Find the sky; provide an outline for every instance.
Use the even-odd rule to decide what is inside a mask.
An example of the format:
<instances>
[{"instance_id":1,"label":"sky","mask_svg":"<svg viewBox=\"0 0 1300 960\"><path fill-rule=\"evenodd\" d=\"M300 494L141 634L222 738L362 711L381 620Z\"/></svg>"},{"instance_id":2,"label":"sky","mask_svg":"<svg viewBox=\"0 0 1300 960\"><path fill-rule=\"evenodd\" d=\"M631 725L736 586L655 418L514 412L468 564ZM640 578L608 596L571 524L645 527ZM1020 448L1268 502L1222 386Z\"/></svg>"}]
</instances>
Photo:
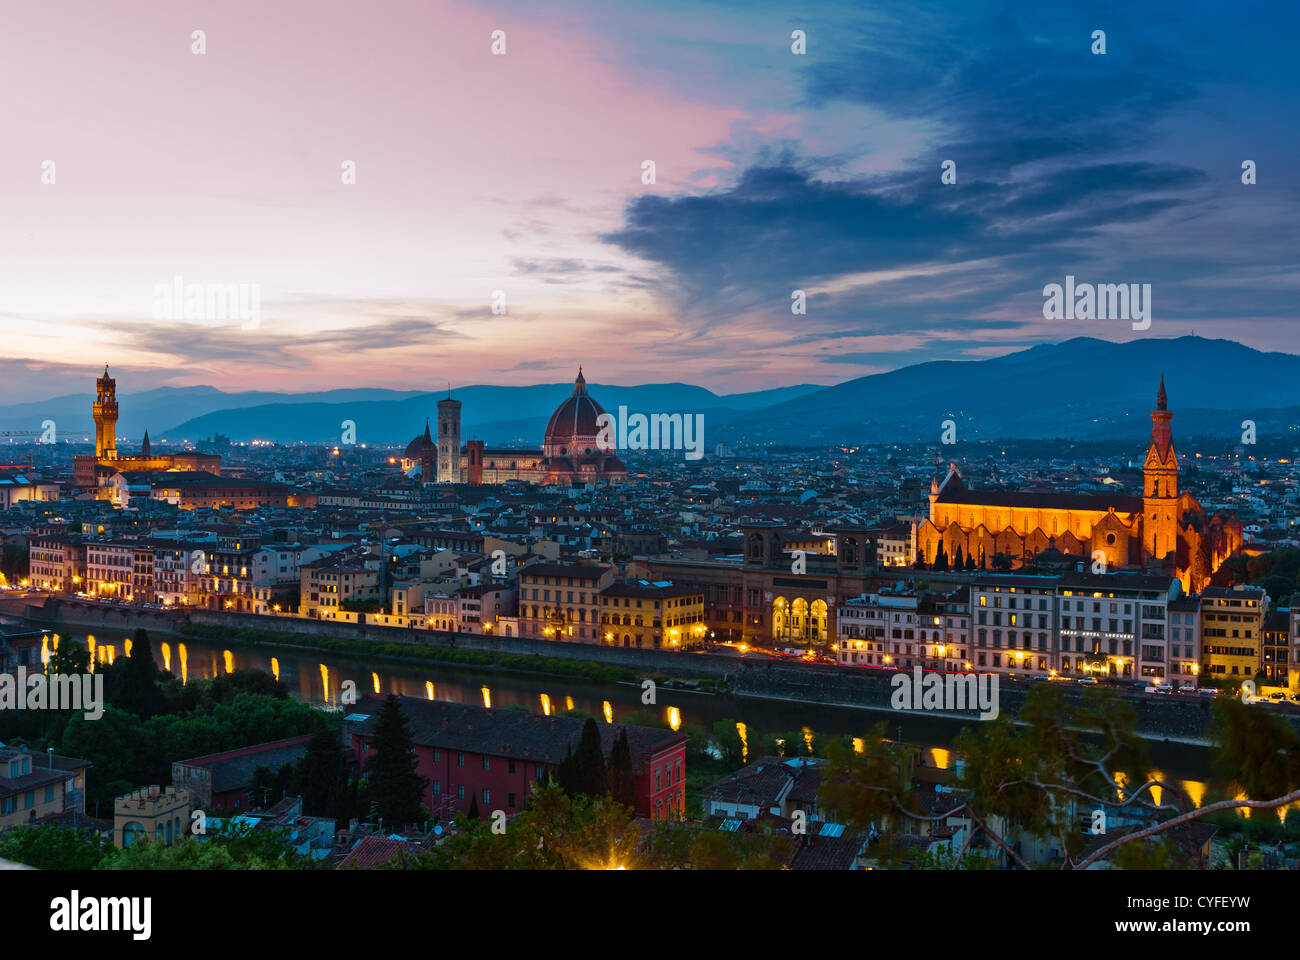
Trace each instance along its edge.
<instances>
[{"instance_id":1,"label":"sky","mask_svg":"<svg viewBox=\"0 0 1300 960\"><path fill-rule=\"evenodd\" d=\"M435 2L69 0L10 6L0 40L0 404L84 390L107 361L125 393L163 385L294 391L347 387L438 388L443 382L521 384L569 380L580 363L589 379L606 383L691 382L725 394L799 383L831 384L932 359L977 359L1072 337L1226 337L1263 350L1297 352L1300 293L1300 74L1293 48L1300 7L1258 3L723 2ZM1138 333L1126 320L1044 320L1044 287L1069 275L1081 282L1151 284L1152 326ZM249 312L185 311L165 294L179 282L204 292L241 284ZM941 182L944 161L955 163L956 183ZM1256 183L1241 182L1245 160L1254 161ZM804 291L805 313L792 313L793 291Z\"/></svg>"}]
</instances>

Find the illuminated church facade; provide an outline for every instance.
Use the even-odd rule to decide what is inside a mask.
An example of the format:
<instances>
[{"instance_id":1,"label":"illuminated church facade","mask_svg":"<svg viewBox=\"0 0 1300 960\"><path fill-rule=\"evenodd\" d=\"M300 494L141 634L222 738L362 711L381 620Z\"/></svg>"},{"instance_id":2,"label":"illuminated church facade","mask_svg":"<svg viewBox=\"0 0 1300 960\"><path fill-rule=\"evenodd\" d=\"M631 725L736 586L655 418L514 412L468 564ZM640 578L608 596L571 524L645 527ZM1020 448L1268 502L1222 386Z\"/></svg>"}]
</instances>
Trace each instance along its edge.
<instances>
[{"instance_id":1,"label":"illuminated church facade","mask_svg":"<svg viewBox=\"0 0 1300 960\"><path fill-rule=\"evenodd\" d=\"M410 473L418 468L423 482L493 485L515 481L543 485L615 484L627 481L628 470L614 452L596 443L601 430L598 419L606 412L589 392L580 367L571 394L553 413L547 425L542 449L487 448L482 441L470 440L461 448L461 403L449 397L438 402L436 438L427 423L424 433L410 441L400 461L404 472Z\"/></svg>"},{"instance_id":2,"label":"illuminated church facade","mask_svg":"<svg viewBox=\"0 0 1300 960\"><path fill-rule=\"evenodd\" d=\"M1192 495L1179 491L1179 465L1172 438L1166 392L1162 377L1152 418L1151 438L1143 468L1143 495L1038 493L970 490L953 464L944 479L931 482L929 517L917 526L916 556L933 565L941 547L950 564L959 554L981 568L990 568L996 555L1004 554L1016 568L1037 556L1055 551L1092 562L1104 561L1106 569L1148 569L1165 571L1178 578L1187 594L1201 591L1221 564L1242 546L1242 525L1230 514L1209 515Z\"/></svg>"}]
</instances>

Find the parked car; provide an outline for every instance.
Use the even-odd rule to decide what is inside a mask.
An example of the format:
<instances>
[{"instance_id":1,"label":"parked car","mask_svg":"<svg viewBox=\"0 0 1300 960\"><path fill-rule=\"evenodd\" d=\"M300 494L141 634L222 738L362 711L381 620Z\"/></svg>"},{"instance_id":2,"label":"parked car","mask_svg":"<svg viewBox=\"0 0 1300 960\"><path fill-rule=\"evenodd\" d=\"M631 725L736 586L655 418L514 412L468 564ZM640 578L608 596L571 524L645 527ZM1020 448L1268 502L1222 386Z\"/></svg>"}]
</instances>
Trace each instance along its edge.
<instances>
[{"instance_id":1,"label":"parked car","mask_svg":"<svg viewBox=\"0 0 1300 960\"><path fill-rule=\"evenodd\" d=\"M1198 689L1196 685L1192 684L1181 684L1177 690L1181 693L1196 693Z\"/></svg>"},{"instance_id":2,"label":"parked car","mask_svg":"<svg viewBox=\"0 0 1300 960\"><path fill-rule=\"evenodd\" d=\"M1218 693L1217 689L1211 688L1202 688L1197 691L1197 695L1204 698L1214 698Z\"/></svg>"},{"instance_id":3,"label":"parked car","mask_svg":"<svg viewBox=\"0 0 1300 960\"><path fill-rule=\"evenodd\" d=\"M1037 675L1032 678L1033 680L1040 681L1048 681L1052 678L1048 675Z\"/></svg>"},{"instance_id":4,"label":"parked car","mask_svg":"<svg viewBox=\"0 0 1300 960\"><path fill-rule=\"evenodd\" d=\"M1097 685L1099 681L1095 678L1089 677L1086 677L1077 679L1077 683L1081 684L1090 685Z\"/></svg>"}]
</instances>

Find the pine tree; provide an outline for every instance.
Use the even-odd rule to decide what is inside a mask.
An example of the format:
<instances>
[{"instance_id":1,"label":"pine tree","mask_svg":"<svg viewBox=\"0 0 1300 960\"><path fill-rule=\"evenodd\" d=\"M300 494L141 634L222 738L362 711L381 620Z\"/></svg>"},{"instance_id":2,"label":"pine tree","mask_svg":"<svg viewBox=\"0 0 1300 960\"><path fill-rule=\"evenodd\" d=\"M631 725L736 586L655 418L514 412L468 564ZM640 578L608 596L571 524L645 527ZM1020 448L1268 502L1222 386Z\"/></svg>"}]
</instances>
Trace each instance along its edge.
<instances>
[{"instance_id":1,"label":"pine tree","mask_svg":"<svg viewBox=\"0 0 1300 960\"><path fill-rule=\"evenodd\" d=\"M963 548L961 544L958 544L955 550L953 562L953 570L963 570L965 567L965 560Z\"/></svg>"},{"instance_id":2,"label":"pine tree","mask_svg":"<svg viewBox=\"0 0 1300 960\"><path fill-rule=\"evenodd\" d=\"M632 809L636 806L635 772L628 740L626 727L622 727L618 738L611 749L608 765L610 794L615 801Z\"/></svg>"},{"instance_id":3,"label":"pine tree","mask_svg":"<svg viewBox=\"0 0 1300 960\"><path fill-rule=\"evenodd\" d=\"M422 801L428 781L417 773L412 737L398 698L390 693L379 717L371 746L374 751L365 764L369 778L368 795L381 818L393 826L403 826L422 819Z\"/></svg>"},{"instance_id":4,"label":"pine tree","mask_svg":"<svg viewBox=\"0 0 1300 960\"><path fill-rule=\"evenodd\" d=\"M943 543L941 541L937 552L933 568L936 571L947 571L949 566L948 561Z\"/></svg>"},{"instance_id":5,"label":"pine tree","mask_svg":"<svg viewBox=\"0 0 1300 960\"><path fill-rule=\"evenodd\" d=\"M468 812L468 819L476 821L480 819L480 815L477 798L477 793L471 794L471 800Z\"/></svg>"}]
</instances>

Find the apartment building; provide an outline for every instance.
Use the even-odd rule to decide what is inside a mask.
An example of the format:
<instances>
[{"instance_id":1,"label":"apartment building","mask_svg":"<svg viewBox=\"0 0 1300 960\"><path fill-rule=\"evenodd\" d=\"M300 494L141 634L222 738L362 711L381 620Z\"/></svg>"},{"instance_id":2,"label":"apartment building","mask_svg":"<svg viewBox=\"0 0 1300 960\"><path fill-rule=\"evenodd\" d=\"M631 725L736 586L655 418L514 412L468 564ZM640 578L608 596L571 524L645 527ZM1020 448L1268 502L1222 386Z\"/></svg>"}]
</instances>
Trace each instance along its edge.
<instances>
[{"instance_id":1,"label":"apartment building","mask_svg":"<svg viewBox=\"0 0 1300 960\"><path fill-rule=\"evenodd\" d=\"M85 545L82 536L75 534L33 536L29 542L29 580L33 585L56 592L73 593L82 592L86 577Z\"/></svg>"},{"instance_id":2,"label":"apartment building","mask_svg":"<svg viewBox=\"0 0 1300 960\"><path fill-rule=\"evenodd\" d=\"M127 600L133 599L133 575L135 571L135 551L137 544L129 542L90 541L85 544L86 554L86 592L104 598Z\"/></svg>"},{"instance_id":3,"label":"apartment building","mask_svg":"<svg viewBox=\"0 0 1300 960\"><path fill-rule=\"evenodd\" d=\"M1201 667L1201 628L1200 623L1201 603L1199 597L1181 597L1168 603L1169 615L1169 671L1165 677L1172 683L1176 677L1179 685L1190 683L1196 685Z\"/></svg>"},{"instance_id":4,"label":"apartment building","mask_svg":"<svg viewBox=\"0 0 1300 960\"><path fill-rule=\"evenodd\" d=\"M349 601L370 601L377 602L381 600L380 587L381 574L378 559L368 562L355 552L348 549L301 565L300 614L320 619L334 619L342 606Z\"/></svg>"},{"instance_id":5,"label":"apartment building","mask_svg":"<svg viewBox=\"0 0 1300 960\"><path fill-rule=\"evenodd\" d=\"M1176 673L1170 657L1169 603L1181 597L1181 582L1170 576L1122 571L1106 574L1077 573L1064 575L1059 583L1060 625L1060 672L1065 675L1103 674L1116 679L1162 681Z\"/></svg>"},{"instance_id":6,"label":"apartment building","mask_svg":"<svg viewBox=\"0 0 1300 960\"><path fill-rule=\"evenodd\" d=\"M915 591L900 591L866 594L850 599L839 606L836 626L837 658L841 664L886 667L909 668L914 665L923 665L925 655L919 640L919 612L921 597Z\"/></svg>"},{"instance_id":7,"label":"apartment building","mask_svg":"<svg viewBox=\"0 0 1300 960\"><path fill-rule=\"evenodd\" d=\"M1264 622L1262 644L1262 668L1265 684L1272 686L1290 687L1290 633L1291 623L1290 610L1284 607L1270 610Z\"/></svg>"},{"instance_id":8,"label":"apartment building","mask_svg":"<svg viewBox=\"0 0 1300 960\"><path fill-rule=\"evenodd\" d=\"M519 622L521 635L526 637L571 642L598 643L601 639L601 614L600 591L615 581L616 569L600 565L590 565L539 563L523 567L519 573Z\"/></svg>"},{"instance_id":9,"label":"apartment building","mask_svg":"<svg viewBox=\"0 0 1300 960\"><path fill-rule=\"evenodd\" d=\"M0 828L33 822L47 815L69 811L85 812L85 772L90 765L88 761L52 754L35 755L24 749L0 747Z\"/></svg>"},{"instance_id":10,"label":"apartment building","mask_svg":"<svg viewBox=\"0 0 1300 960\"><path fill-rule=\"evenodd\" d=\"M208 544L162 539L150 540L153 558L153 602L168 605L180 605L194 602L199 594L199 579L204 567Z\"/></svg>"},{"instance_id":11,"label":"apartment building","mask_svg":"<svg viewBox=\"0 0 1300 960\"><path fill-rule=\"evenodd\" d=\"M664 581L636 581L612 583L599 591L601 637L607 645L677 650L686 650L701 646L706 640L708 632L705 620L704 595L701 589Z\"/></svg>"},{"instance_id":12,"label":"apartment building","mask_svg":"<svg viewBox=\"0 0 1300 960\"><path fill-rule=\"evenodd\" d=\"M969 612L973 669L978 672L1049 674L1058 667L1055 631L1059 578L1051 576L983 573L973 579L970 588Z\"/></svg>"},{"instance_id":13,"label":"apartment building","mask_svg":"<svg viewBox=\"0 0 1300 960\"><path fill-rule=\"evenodd\" d=\"M1291 653L1290 662L1300 664L1300 593L1295 593L1289 600L1289 638L1291 646ZM1300 689L1300 669L1294 669L1289 672L1289 686L1293 689Z\"/></svg>"},{"instance_id":14,"label":"apartment building","mask_svg":"<svg viewBox=\"0 0 1300 960\"><path fill-rule=\"evenodd\" d=\"M1207 587L1201 595L1202 672L1212 679L1251 679L1262 670L1263 630L1268 610L1268 599L1264 589L1246 585L1230 587Z\"/></svg>"},{"instance_id":15,"label":"apartment building","mask_svg":"<svg viewBox=\"0 0 1300 960\"><path fill-rule=\"evenodd\" d=\"M196 605L212 609L226 609L238 612L252 612L254 605L253 574L253 558L258 549L252 546L226 547L219 544L208 546L202 557L197 582L197 596L194 601Z\"/></svg>"}]
</instances>

